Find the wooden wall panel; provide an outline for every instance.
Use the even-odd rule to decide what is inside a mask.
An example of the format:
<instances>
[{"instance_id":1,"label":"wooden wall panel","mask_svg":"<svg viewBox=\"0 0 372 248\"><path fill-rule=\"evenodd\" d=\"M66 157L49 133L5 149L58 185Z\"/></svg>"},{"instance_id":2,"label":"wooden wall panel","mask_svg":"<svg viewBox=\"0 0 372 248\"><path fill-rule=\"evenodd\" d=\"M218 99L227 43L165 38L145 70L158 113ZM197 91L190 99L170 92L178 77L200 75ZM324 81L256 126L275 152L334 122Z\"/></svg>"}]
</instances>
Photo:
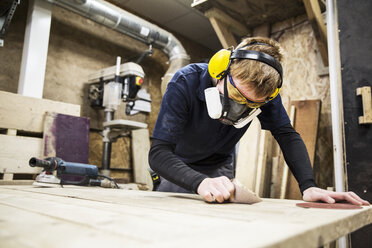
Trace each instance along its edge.
<instances>
[{"instance_id":1,"label":"wooden wall panel","mask_svg":"<svg viewBox=\"0 0 372 248\"><path fill-rule=\"evenodd\" d=\"M42 153L43 141L41 138L28 137L5 135L0 135L0 172L5 174L10 173L16 173L35 174L41 172L41 168L34 168L29 166L29 161L31 157L41 157Z\"/></svg>"},{"instance_id":2,"label":"wooden wall panel","mask_svg":"<svg viewBox=\"0 0 372 248\"><path fill-rule=\"evenodd\" d=\"M310 159L311 164L313 167L314 162L318 130L320 114L321 104L321 100L304 100L302 101L292 101L290 105L294 105L296 110L295 113L294 123L293 125L295 129L301 136L307 148ZM298 183L291 172L289 175L288 181L286 198L291 199L302 199L302 196L298 186Z\"/></svg>"}]
</instances>

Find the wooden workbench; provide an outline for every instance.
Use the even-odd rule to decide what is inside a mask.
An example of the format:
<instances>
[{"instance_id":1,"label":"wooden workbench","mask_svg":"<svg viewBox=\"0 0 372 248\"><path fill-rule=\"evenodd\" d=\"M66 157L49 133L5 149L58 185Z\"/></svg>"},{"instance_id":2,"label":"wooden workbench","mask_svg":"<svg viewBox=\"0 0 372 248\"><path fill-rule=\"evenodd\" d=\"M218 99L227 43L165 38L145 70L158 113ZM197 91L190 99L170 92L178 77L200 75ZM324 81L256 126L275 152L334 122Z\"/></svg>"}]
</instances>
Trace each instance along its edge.
<instances>
[{"instance_id":1,"label":"wooden workbench","mask_svg":"<svg viewBox=\"0 0 372 248\"><path fill-rule=\"evenodd\" d=\"M31 186L2 186L0 188L0 247L64 247L163 247L192 247L287 247L316 247L321 246L372 222L372 207L363 207L363 209L353 210L307 209L294 206L298 201L288 200L266 199L262 202L253 205L237 204L207 204L196 195L152 192L130 190L67 186L63 188L42 188Z\"/></svg>"}]
</instances>

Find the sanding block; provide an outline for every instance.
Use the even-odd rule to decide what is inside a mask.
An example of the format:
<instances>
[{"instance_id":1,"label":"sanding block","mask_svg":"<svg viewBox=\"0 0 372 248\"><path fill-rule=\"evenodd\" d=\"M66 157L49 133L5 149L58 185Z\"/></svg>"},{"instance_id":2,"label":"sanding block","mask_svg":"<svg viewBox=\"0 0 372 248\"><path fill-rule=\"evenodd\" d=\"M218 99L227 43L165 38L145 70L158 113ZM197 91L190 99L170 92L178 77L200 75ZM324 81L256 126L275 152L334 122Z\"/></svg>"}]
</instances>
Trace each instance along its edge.
<instances>
[{"instance_id":1,"label":"sanding block","mask_svg":"<svg viewBox=\"0 0 372 248\"><path fill-rule=\"evenodd\" d=\"M240 182L236 179L233 179L232 183L234 184L235 188L234 195L233 193L229 199L229 201L234 203L253 204L262 201L262 199L261 198L257 196L257 194L250 190L246 187Z\"/></svg>"}]
</instances>

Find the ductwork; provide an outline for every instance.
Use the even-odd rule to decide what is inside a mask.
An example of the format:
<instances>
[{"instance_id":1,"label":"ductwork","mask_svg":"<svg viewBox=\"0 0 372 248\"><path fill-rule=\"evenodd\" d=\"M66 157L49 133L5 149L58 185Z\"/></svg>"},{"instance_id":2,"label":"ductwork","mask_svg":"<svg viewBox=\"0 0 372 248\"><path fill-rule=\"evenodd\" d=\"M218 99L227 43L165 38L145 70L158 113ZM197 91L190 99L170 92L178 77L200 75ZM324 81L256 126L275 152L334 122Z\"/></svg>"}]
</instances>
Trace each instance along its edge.
<instances>
[{"instance_id":1,"label":"ductwork","mask_svg":"<svg viewBox=\"0 0 372 248\"><path fill-rule=\"evenodd\" d=\"M161 49L169 58L169 67L162 79L161 88L162 94L164 94L166 86L171 79L175 72L190 62L190 58L181 44L172 34L128 12L102 0L45 0L51 3L55 4L83 16L98 23L143 42L147 44L151 44L155 47Z\"/></svg>"}]
</instances>

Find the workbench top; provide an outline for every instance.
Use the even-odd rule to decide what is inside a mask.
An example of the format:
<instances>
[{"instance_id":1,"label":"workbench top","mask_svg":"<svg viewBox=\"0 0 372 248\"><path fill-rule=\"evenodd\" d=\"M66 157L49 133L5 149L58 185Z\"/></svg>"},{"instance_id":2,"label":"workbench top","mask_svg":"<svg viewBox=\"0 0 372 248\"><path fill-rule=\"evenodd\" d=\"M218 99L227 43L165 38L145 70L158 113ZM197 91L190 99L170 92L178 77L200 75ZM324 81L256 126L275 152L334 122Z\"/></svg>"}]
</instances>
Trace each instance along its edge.
<instances>
[{"instance_id":1,"label":"workbench top","mask_svg":"<svg viewBox=\"0 0 372 248\"><path fill-rule=\"evenodd\" d=\"M65 188L46 188L27 186L1 185L0 190L0 247L49 247L151 247L170 247L174 248L183 247L287 247L319 247L372 222L372 207L353 210L317 209L305 209L294 205L303 201L268 199L252 205L227 203L223 204L210 204L203 201L198 195L141 191L135 190L110 189L91 187L63 186Z\"/></svg>"}]
</instances>

